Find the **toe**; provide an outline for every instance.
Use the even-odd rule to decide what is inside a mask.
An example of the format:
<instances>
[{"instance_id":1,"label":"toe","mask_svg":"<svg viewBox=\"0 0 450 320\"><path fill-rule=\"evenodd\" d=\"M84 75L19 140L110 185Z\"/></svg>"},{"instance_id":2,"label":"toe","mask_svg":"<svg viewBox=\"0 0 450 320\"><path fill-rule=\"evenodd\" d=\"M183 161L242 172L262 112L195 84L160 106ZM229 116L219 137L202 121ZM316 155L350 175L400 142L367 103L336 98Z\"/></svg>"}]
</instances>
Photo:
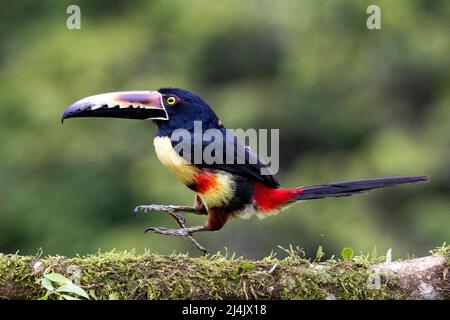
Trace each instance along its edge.
<instances>
[{"instance_id":1,"label":"toe","mask_svg":"<svg viewBox=\"0 0 450 320\"><path fill-rule=\"evenodd\" d=\"M145 233L151 232L155 232L159 233L163 231L164 228L153 227L149 227L145 229Z\"/></svg>"}]
</instances>

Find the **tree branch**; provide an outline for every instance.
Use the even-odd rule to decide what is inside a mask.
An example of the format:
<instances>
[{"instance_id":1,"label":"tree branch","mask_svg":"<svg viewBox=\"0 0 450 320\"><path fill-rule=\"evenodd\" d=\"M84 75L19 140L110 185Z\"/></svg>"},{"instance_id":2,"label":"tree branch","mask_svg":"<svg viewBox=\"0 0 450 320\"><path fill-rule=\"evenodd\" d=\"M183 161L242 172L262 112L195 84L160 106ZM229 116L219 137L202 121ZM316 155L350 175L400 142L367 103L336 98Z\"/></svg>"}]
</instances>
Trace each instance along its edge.
<instances>
[{"instance_id":1,"label":"tree branch","mask_svg":"<svg viewBox=\"0 0 450 320\"><path fill-rule=\"evenodd\" d=\"M450 282L448 274L450 263L449 247L431 256L401 261L371 265L359 262L355 259L350 262L332 260L324 262L311 262L293 254L281 260L269 256L260 261L254 261L242 259L232 259L217 255L211 257L191 258L186 255L161 256L148 253L137 256L132 253L105 253L74 258L56 257L43 258L30 256L8 255L0 255L0 299L37 299L45 295L46 290L41 287L40 282L44 273L56 272L74 279L73 270L78 270L80 286L100 299L118 298L123 299L450 299Z\"/></svg>"}]
</instances>

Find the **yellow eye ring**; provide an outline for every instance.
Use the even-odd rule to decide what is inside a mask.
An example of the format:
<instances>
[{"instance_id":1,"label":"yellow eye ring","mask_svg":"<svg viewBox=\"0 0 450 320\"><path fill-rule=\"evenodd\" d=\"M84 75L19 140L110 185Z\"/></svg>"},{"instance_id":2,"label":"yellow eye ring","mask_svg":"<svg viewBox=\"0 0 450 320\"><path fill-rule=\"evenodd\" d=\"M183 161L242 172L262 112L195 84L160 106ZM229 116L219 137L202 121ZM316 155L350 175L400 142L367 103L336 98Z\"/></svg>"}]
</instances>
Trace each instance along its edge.
<instances>
[{"instance_id":1,"label":"yellow eye ring","mask_svg":"<svg viewBox=\"0 0 450 320\"><path fill-rule=\"evenodd\" d=\"M168 97L166 101L168 105L174 105L176 102L176 98L174 97Z\"/></svg>"}]
</instances>

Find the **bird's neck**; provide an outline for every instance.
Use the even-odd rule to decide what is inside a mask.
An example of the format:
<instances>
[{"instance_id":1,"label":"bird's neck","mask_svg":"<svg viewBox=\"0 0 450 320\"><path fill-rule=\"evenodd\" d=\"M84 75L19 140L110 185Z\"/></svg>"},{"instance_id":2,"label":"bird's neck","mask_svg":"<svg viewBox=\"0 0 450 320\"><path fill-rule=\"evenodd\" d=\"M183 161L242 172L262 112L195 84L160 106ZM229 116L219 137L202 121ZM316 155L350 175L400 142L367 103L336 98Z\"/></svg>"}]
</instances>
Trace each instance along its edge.
<instances>
[{"instance_id":1,"label":"bird's neck","mask_svg":"<svg viewBox=\"0 0 450 320\"><path fill-rule=\"evenodd\" d=\"M178 122L173 120L165 121L159 120L154 122L158 125L158 130L155 136L164 137L168 137L172 136L173 132L180 129L185 130L192 134L200 132L203 133L208 129L212 129L225 130L225 129L221 124L217 118L213 119L203 120L198 120Z\"/></svg>"}]
</instances>

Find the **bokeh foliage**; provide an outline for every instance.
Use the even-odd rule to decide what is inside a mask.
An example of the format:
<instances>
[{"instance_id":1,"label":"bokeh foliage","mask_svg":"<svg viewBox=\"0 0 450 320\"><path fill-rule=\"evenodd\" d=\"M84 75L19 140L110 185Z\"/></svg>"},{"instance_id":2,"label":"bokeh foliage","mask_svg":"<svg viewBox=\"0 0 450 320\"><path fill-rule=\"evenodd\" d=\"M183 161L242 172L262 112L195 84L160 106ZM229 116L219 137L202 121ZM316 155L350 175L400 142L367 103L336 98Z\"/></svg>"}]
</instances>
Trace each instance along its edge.
<instances>
[{"instance_id":1,"label":"bokeh foliage","mask_svg":"<svg viewBox=\"0 0 450 320\"><path fill-rule=\"evenodd\" d=\"M255 1L76 1L81 8L82 30L67 30L66 25L66 7L74 1L17 1L0 4L0 252L34 253L41 246L45 252L69 255L103 250L136 248L140 253L146 248L161 253L192 250L183 240L155 235L143 235L143 227L150 225L174 225L169 217L158 213L145 217L132 217L134 205L146 203L190 204L194 195L158 164L152 145L154 126L148 122L101 119L70 120L61 127L60 116L65 107L77 99L96 93L132 89L156 89L162 86L184 87L200 94L211 104L227 126L233 128L280 128L281 160L280 181L287 186L391 175L431 174L433 183L378 191L366 196L305 202L280 215L262 220L233 220L220 232L197 237L212 251L227 249L249 257L262 257L278 245L299 245L311 256L320 244L328 254L338 254L343 245L368 252L376 245L380 253L392 247L395 256L418 255L450 239L450 85L449 1ZM366 7L377 3L382 9L382 30L371 31L366 28ZM188 217L190 223L202 223L202 218Z\"/></svg>"}]
</instances>

